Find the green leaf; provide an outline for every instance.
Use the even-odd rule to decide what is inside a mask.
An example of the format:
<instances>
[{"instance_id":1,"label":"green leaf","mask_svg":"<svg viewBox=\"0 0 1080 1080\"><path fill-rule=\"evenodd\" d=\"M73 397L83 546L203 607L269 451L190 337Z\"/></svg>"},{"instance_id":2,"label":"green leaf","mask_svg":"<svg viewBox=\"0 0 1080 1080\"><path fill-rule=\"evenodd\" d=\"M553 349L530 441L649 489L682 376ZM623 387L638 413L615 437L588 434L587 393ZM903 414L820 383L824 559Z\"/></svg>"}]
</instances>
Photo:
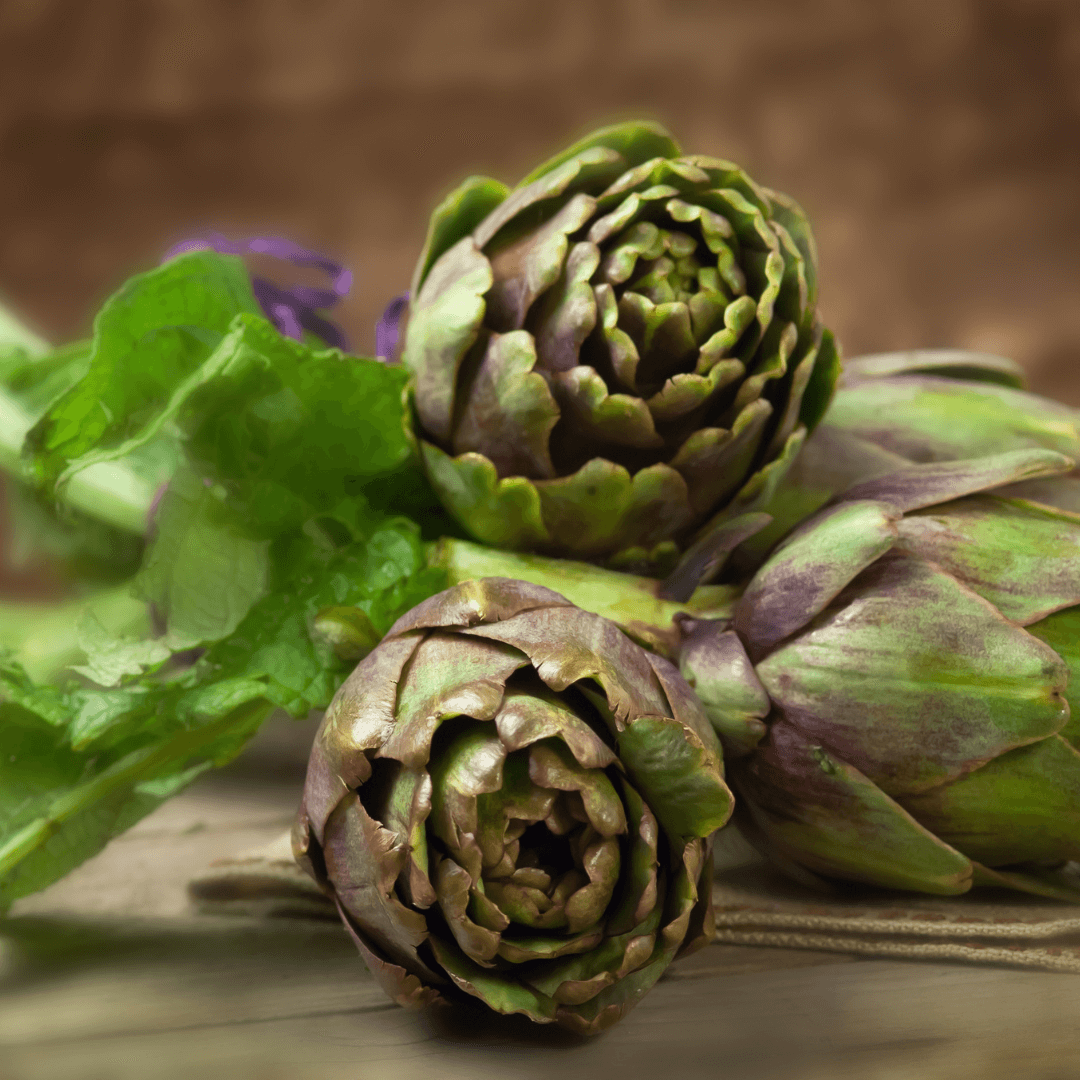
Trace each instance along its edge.
<instances>
[{"instance_id":1,"label":"green leaf","mask_svg":"<svg viewBox=\"0 0 1080 1080\"><path fill-rule=\"evenodd\" d=\"M141 596L156 606L166 619L168 644L177 650L226 637L236 628L258 598L264 594L269 566L268 541L254 540L242 533L238 523L222 504L222 492L208 486L188 468L175 475L158 513L155 535L136 583Z\"/></svg>"},{"instance_id":2,"label":"green leaf","mask_svg":"<svg viewBox=\"0 0 1080 1080\"><path fill-rule=\"evenodd\" d=\"M158 666L170 657L172 650L159 639L133 640L129 638L118 638L111 635L91 611L87 610L80 619L77 628L79 645L87 655L88 664L74 667L74 671L84 675L100 686L108 687L117 686L126 675L140 676L148 668Z\"/></svg>"},{"instance_id":3,"label":"green leaf","mask_svg":"<svg viewBox=\"0 0 1080 1080\"><path fill-rule=\"evenodd\" d=\"M381 637L401 614L446 586L444 573L427 568L417 528L401 519L379 524L354 543L328 554L311 541L298 544L287 554L280 554L276 563L274 588L254 607L233 634L210 649L201 664L219 677L262 678L267 697L296 716L304 716L310 708L325 708L350 666L337 658L331 646L312 637L318 613L328 608L358 608Z\"/></svg>"},{"instance_id":4,"label":"green leaf","mask_svg":"<svg viewBox=\"0 0 1080 1080\"><path fill-rule=\"evenodd\" d=\"M111 837L131 826L196 776L204 768L239 749L235 735L240 729L249 737L271 709L266 701L256 701L200 727L175 733L167 739L116 756L86 755L62 746L55 729L29 712L13 717L13 708L5 705L0 740L0 821L4 829L0 845L0 911L19 897L45 887L100 850Z\"/></svg>"},{"instance_id":5,"label":"green leaf","mask_svg":"<svg viewBox=\"0 0 1080 1080\"><path fill-rule=\"evenodd\" d=\"M27 446L36 453L35 468L42 481L53 484L68 463L98 445L119 443L143 426L144 419L177 384L200 365L219 342L239 312L259 312L245 267L238 258L203 251L186 254L128 280L97 314L87 373L53 404L27 435Z\"/></svg>"}]
</instances>

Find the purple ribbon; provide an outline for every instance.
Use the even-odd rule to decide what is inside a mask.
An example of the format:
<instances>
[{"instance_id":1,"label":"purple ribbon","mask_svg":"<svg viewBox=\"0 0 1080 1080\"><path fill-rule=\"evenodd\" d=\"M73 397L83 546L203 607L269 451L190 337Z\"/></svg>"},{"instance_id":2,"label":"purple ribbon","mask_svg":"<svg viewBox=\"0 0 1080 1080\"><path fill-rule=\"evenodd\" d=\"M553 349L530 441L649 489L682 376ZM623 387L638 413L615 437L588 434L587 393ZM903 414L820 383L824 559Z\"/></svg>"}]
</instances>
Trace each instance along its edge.
<instances>
[{"instance_id":1,"label":"purple ribbon","mask_svg":"<svg viewBox=\"0 0 1080 1080\"><path fill-rule=\"evenodd\" d=\"M318 313L318 309L327 309L339 303L349 292L352 284L352 272L333 260L281 237L259 236L233 241L219 233L208 233L204 237L186 239L169 249L162 261L187 252L207 249L230 255L264 254L300 267L310 267L323 271L330 279L330 289L300 286L284 289L266 279L251 275L253 293L267 317L283 335L302 342L304 329L315 334L332 346L347 351L348 343L343 331L335 324Z\"/></svg>"},{"instance_id":2,"label":"purple ribbon","mask_svg":"<svg viewBox=\"0 0 1080 1080\"><path fill-rule=\"evenodd\" d=\"M398 343L401 320L408 307L409 293L405 292L391 300L385 309L376 326L376 357L387 362L396 361L395 351Z\"/></svg>"}]
</instances>

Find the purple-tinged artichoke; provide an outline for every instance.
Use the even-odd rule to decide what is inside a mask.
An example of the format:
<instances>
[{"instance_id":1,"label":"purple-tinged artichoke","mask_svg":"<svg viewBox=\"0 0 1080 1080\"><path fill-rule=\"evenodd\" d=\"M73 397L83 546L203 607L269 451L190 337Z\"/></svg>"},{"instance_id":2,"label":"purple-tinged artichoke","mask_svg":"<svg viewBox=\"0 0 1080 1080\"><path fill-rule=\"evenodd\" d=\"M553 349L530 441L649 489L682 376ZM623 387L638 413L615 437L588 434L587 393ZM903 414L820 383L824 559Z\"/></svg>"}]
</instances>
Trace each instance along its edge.
<instances>
[{"instance_id":1,"label":"purple-tinged artichoke","mask_svg":"<svg viewBox=\"0 0 1080 1080\"><path fill-rule=\"evenodd\" d=\"M791 532L760 566L728 621L689 621L679 664L721 737L743 830L789 872L941 894L959 894L980 883L1080 901L1080 879L1068 864L1080 858L1080 526L1073 470L1080 453L1080 414L1008 386L958 380L971 375L952 353L948 373L875 376L878 357L843 390L820 433L834 453L810 449L799 465L803 496L829 503ZM910 356L889 361L910 371L933 360ZM798 515L790 497L779 509ZM957 459L968 448L986 456ZM967 358L992 373L996 366Z\"/></svg>"},{"instance_id":2,"label":"purple-tinged artichoke","mask_svg":"<svg viewBox=\"0 0 1080 1080\"><path fill-rule=\"evenodd\" d=\"M633 566L668 567L700 528L752 513L769 495L826 409L840 365L833 339L816 321L816 255L808 221L794 200L760 186L732 163L682 152L667 132L653 123L629 123L596 131L535 170L513 190L490 178L470 177L436 208L414 277L401 358L413 376L421 449L428 474L445 505L471 535L489 545Z\"/></svg>"},{"instance_id":3,"label":"purple-tinged artichoke","mask_svg":"<svg viewBox=\"0 0 1080 1080\"><path fill-rule=\"evenodd\" d=\"M405 614L339 689L316 736L294 838L296 856L334 900L371 972L397 1003L419 1006L465 993L497 1010L592 1033L613 1024L635 1004L675 957L705 943L712 935L710 835L730 816L731 796L722 778L719 745L701 707L673 665L636 645L611 622L583 611L549 589L503 578L488 578L452 587Z\"/></svg>"}]
</instances>

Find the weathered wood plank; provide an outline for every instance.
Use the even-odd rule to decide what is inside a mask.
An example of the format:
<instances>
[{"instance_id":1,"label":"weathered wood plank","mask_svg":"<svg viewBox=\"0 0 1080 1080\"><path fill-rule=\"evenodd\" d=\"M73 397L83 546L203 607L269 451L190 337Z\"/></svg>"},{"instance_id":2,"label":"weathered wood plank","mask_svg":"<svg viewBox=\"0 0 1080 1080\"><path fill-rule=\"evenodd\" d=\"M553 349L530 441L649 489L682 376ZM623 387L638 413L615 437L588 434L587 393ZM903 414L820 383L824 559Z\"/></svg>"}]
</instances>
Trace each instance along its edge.
<instances>
[{"instance_id":1,"label":"weathered wood plank","mask_svg":"<svg viewBox=\"0 0 1080 1080\"><path fill-rule=\"evenodd\" d=\"M556 1072L566 1080L678 1073L756 1080L900 1080L1062 1079L1080 1074L1080 979L1047 973L855 960L846 957L776 949L712 947L673 969L626 1022L599 1039L584 1041L557 1031L469 1010L417 1015L389 1005L367 974L348 939L334 923L196 917L187 908L182 886L214 857L230 856L274 838L291 816L296 786L233 786L217 777L168 805L56 887L20 903L5 927L6 947L0 958L0 1080L169 1080L192 1077L276 1080L547 1077Z\"/></svg>"}]
</instances>

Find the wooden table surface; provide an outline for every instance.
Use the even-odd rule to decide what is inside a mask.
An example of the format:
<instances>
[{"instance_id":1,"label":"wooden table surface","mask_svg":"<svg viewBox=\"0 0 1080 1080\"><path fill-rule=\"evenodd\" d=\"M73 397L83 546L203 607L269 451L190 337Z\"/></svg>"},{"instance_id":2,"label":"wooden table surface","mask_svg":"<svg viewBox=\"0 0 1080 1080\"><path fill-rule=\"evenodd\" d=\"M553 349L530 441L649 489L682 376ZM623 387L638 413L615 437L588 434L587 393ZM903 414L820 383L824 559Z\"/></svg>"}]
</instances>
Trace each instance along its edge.
<instances>
[{"instance_id":1,"label":"wooden table surface","mask_svg":"<svg viewBox=\"0 0 1080 1080\"><path fill-rule=\"evenodd\" d=\"M216 858L234 855L275 838L290 822L298 785L219 774L205 778L52 889L19 902L0 928L0 1080L144 1080L229 1077L233 1080L408 1080L412 1078L621 1077L684 1075L752 1080L937 1080L943 1078L1070 1080L1080 1076L1080 981L1075 976L944 964L865 960L793 950L712 946L671 970L629 1018L604 1035L587 1041L556 1030L470 1011L436 1015L409 1013L388 1003L335 923L199 915L189 907L184 884Z\"/></svg>"}]
</instances>

